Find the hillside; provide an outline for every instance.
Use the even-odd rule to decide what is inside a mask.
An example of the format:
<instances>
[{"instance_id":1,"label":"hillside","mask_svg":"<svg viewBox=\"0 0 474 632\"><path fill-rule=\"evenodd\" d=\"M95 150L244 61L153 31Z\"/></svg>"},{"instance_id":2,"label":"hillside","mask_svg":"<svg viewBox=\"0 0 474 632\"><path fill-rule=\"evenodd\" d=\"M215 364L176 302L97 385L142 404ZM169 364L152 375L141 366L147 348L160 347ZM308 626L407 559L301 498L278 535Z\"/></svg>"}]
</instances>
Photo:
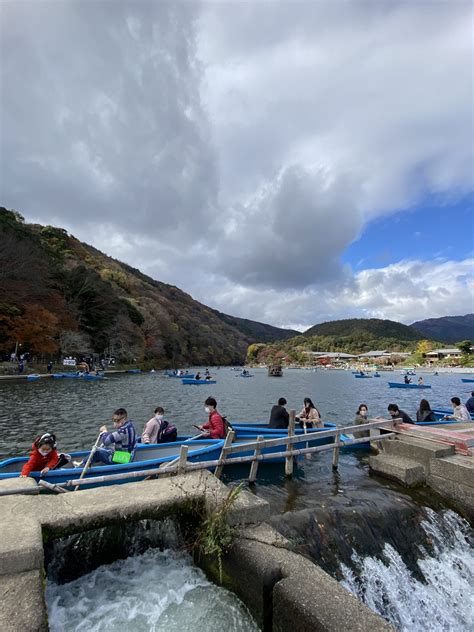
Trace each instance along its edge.
<instances>
[{"instance_id":1,"label":"hillside","mask_svg":"<svg viewBox=\"0 0 474 632\"><path fill-rule=\"evenodd\" d=\"M322 323L314 326L293 338L266 345L257 344L249 347L248 361L268 363L283 358L288 362L305 362L309 357L302 352L306 351L321 352L325 351L358 354L373 350L386 350L404 352L414 351L418 342L425 337L413 328L394 321L378 319L349 319Z\"/></svg>"},{"instance_id":2,"label":"hillside","mask_svg":"<svg viewBox=\"0 0 474 632\"><path fill-rule=\"evenodd\" d=\"M319 336L332 336L337 337L358 336L369 337L375 339L414 341L418 340L424 336L413 328L394 321L379 319L347 319L345 320L331 321L316 325L304 332L304 336L308 337Z\"/></svg>"},{"instance_id":3,"label":"hillside","mask_svg":"<svg viewBox=\"0 0 474 632\"><path fill-rule=\"evenodd\" d=\"M299 331L278 328L273 326L250 320L231 316L213 310L218 317L226 323L237 329L246 336L250 343L260 342L265 343L274 342L280 340L285 340L293 337L299 335Z\"/></svg>"},{"instance_id":4,"label":"hillside","mask_svg":"<svg viewBox=\"0 0 474 632\"><path fill-rule=\"evenodd\" d=\"M9 354L18 342L22 344L22 350L38 355L80 354L93 352L117 357L124 361L148 360L158 367L174 366L182 364L242 364L249 343L294 334L269 326L224 315L201 304L176 287L157 281L81 242L60 228L26 224L18 213L0 207L0 352Z\"/></svg>"},{"instance_id":5,"label":"hillside","mask_svg":"<svg viewBox=\"0 0 474 632\"><path fill-rule=\"evenodd\" d=\"M451 316L422 320L414 323L409 326L423 333L427 337L434 338L443 342L452 344L465 340L469 340L474 341L474 314L467 314L463 316Z\"/></svg>"}]
</instances>

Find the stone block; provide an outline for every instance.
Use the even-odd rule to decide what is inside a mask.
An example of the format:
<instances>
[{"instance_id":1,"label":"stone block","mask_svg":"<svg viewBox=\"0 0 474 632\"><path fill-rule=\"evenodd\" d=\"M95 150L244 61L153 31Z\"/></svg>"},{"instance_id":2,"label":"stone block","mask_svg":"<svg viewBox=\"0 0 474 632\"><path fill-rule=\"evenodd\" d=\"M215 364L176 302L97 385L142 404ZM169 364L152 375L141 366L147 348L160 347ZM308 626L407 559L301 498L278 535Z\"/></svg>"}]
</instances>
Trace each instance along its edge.
<instances>
[{"instance_id":1,"label":"stone block","mask_svg":"<svg viewBox=\"0 0 474 632\"><path fill-rule=\"evenodd\" d=\"M0 631L5 632L48 632L48 627L42 575L42 571L38 570L0 576Z\"/></svg>"},{"instance_id":2,"label":"stone block","mask_svg":"<svg viewBox=\"0 0 474 632\"><path fill-rule=\"evenodd\" d=\"M32 519L26 520L16 520L13 516L8 520L4 520L1 526L0 549L0 575L10 575L42 568L43 560L43 545L41 527L40 523Z\"/></svg>"},{"instance_id":3,"label":"stone block","mask_svg":"<svg viewBox=\"0 0 474 632\"><path fill-rule=\"evenodd\" d=\"M465 515L472 521L474 520L474 487L459 482L434 475L432 472L427 479L429 486L441 496L450 501Z\"/></svg>"},{"instance_id":4,"label":"stone block","mask_svg":"<svg viewBox=\"0 0 474 632\"><path fill-rule=\"evenodd\" d=\"M454 455L439 459L438 459L431 464L430 469L431 473L435 476L455 481L469 486L474 487L474 458L461 455Z\"/></svg>"},{"instance_id":5,"label":"stone block","mask_svg":"<svg viewBox=\"0 0 474 632\"><path fill-rule=\"evenodd\" d=\"M408 487L413 487L423 485L426 479L424 466L413 460L403 457L384 454L375 456L370 456L369 461L370 469L377 474L397 481Z\"/></svg>"},{"instance_id":6,"label":"stone block","mask_svg":"<svg viewBox=\"0 0 474 632\"><path fill-rule=\"evenodd\" d=\"M0 480L0 491L10 491L15 492L21 490L27 490L33 494L38 493L38 485L35 479L30 477L24 478L19 478L15 478Z\"/></svg>"},{"instance_id":7,"label":"stone block","mask_svg":"<svg viewBox=\"0 0 474 632\"><path fill-rule=\"evenodd\" d=\"M426 472L429 472L431 460L437 458L442 458L447 456L454 455L455 450L453 446L441 444L416 438L406 436L402 434L397 440L389 440L384 443L384 451L388 454L413 459L425 467Z\"/></svg>"}]
</instances>

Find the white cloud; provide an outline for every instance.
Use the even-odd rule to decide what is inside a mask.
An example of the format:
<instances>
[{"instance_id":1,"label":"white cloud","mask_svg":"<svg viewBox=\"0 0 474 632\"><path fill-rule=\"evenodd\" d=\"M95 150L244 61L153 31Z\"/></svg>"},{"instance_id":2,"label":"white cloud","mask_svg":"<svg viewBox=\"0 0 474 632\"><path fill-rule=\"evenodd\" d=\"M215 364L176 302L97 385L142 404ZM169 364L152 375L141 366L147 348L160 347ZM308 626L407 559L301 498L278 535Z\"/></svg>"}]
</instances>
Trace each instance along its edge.
<instances>
[{"instance_id":1,"label":"white cloud","mask_svg":"<svg viewBox=\"0 0 474 632\"><path fill-rule=\"evenodd\" d=\"M48 2L5 3L1 35L3 64L1 202L24 213L28 219L62 225L93 245L227 312L278 324L309 326L321 320L352 315L378 315L406 321L449 313L467 311L465 294L453 302L452 287L466 290L467 281L442 282L437 290L431 271L458 270L464 262L401 262L380 270L365 270L354 275L340 263L341 255L371 219L414 205L425 196L442 193L453 199L473 189L472 9L471 2L365 2L153 3L119 2L111 13L109 2ZM473 270L462 268L469 279Z\"/></svg>"}]
</instances>

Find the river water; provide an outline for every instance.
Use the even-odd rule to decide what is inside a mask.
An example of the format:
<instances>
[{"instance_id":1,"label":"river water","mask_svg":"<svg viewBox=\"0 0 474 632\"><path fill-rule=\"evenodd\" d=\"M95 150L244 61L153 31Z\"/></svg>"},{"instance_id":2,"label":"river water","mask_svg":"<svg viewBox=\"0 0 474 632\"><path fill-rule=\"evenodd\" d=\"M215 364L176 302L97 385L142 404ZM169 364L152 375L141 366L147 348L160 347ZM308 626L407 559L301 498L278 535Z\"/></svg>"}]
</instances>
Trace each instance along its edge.
<instances>
[{"instance_id":1,"label":"river water","mask_svg":"<svg viewBox=\"0 0 474 632\"><path fill-rule=\"evenodd\" d=\"M258 483L249 489L268 501L272 509L271 524L292 541L296 549L308 555L400 630L471 630L472 592L466 589L474 584L474 562L471 527L438 498L425 490L407 491L396 484L369 475L367 452L360 451L341 452L338 472L331 471L331 453L322 453L300 462L292 480L285 480L282 465L260 467ZM368 403L370 416L386 415L387 405L393 402L414 417L421 396L427 398L433 407L448 406L451 396L458 395L463 402L470 394L469 384L462 383L460 374L422 375L432 389L421 391L388 389L387 381L401 381L400 372L382 373L380 378L358 380L348 371L326 371L287 370L282 378L268 378L264 370L252 370L253 378L243 379L227 368L213 371L218 384L201 386L183 386L179 379L167 378L161 374L117 375L100 382L85 382L73 380L42 380L35 382L0 382L0 456L23 454L28 450L35 435L50 430L57 434L60 449L66 451L89 447L94 443L100 424L108 422L114 409L123 405L140 430L157 405L164 406L168 419L177 425L180 434L193 434L193 424L205 422L204 399L211 394L218 400L218 409L232 421L267 421L271 406L283 395L288 401L288 408L299 412L304 397L311 397L325 419L342 426L351 424L359 402ZM102 578L112 571L120 584L127 575L147 577L149 565L164 568L177 562L183 573L177 582L196 587L177 597L181 604L198 599L199 612L207 612L205 589L198 571L170 553L157 555L156 551L94 571L70 585L83 609L90 613L95 626L87 629L107 630L93 617L112 596ZM69 609L66 593L51 593L49 604L56 604L58 619ZM137 630L162 629L151 625L154 617L167 617L159 604ZM249 475L247 467L229 469L225 481L232 484ZM131 603L136 612L141 612L144 606L137 596L143 583L130 584ZM253 628L239 628L226 623L231 630ZM96 603L87 601L93 593Z\"/></svg>"}]
</instances>

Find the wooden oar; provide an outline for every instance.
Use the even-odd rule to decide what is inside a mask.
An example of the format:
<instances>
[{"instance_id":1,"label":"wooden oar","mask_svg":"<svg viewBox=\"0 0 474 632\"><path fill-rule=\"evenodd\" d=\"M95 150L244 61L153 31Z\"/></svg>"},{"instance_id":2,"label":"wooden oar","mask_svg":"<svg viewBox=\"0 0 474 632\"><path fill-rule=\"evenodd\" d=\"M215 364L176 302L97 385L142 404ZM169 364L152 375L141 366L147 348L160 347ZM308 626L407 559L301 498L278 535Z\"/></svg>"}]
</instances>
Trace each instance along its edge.
<instances>
[{"instance_id":1,"label":"wooden oar","mask_svg":"<svg viewBox=\"0 0 474 632\"><path fill-rule=\"evenodd\" d=\"M79 481L81 481L89 469L94 455L100 445L101 441L101 437L103 433L101 432L97 438L97 439L91 450L90 454L88 458L80 476ZM80 482L74 489L74 492L78 490L80 486Z\"/></svg>"}]
</instances>

